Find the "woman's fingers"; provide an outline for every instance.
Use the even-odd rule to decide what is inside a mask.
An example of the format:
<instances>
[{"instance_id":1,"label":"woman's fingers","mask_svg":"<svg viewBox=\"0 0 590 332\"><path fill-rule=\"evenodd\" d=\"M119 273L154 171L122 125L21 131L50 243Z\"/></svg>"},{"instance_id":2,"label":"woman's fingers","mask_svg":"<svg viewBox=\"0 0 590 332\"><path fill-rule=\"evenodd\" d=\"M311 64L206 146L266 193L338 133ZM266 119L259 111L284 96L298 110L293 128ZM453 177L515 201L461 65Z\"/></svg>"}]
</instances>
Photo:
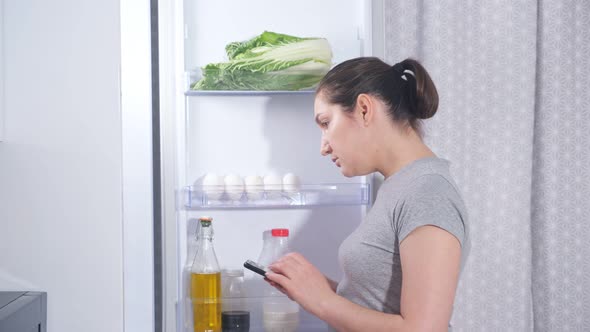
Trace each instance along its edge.
<instances>
[{"instance_id":1,"label":"woman's fingers","mask_svg":"<svg viewBox=\"0 0 590 332\"><path fill-rule=\"evenodd\" d=\"M302 256L300 254L294 253L288 253L277 260L277 262L285 263L287 264L302 265L303 262L301 260Z\"/></svg>"},{"instance_id":2,"label":"woman's fingers","mask_svg":"<svg viewBox=\"0 0 590 332\"><path fill-rule=\"evenodd\" d=\"M294 252L293 252L284 256L284 257L293 261L300 265L304 265L308 264L308 262L301 254Z\"/></svg>"},{"instance_id":3,"label":"woman's fingers","mask_svg":"<svg viewBox=\"0 0 590 332\"><path fill-rule=\"evenodd\" d=\"M275 288L284 294L288 295L287 294L285 290L282 286L275 282L274 282L267 278L263 279L268 282L271 286Z\"/></svg>"},{"instance_id":4,"label":"woman's fingers","mask_svg":"<svg viewBox=\"0 0 590 332\"><path fill-rule=\"evenodd\" d=\"M281 274L289 278L293 277L301 267L299 263L293 258L289 256L283 256L283 257L269 266L269 269L274 272Z\"/></svg>"},{"instance_id":5,"label":"woman's fingers","mask_svg":"<svg viewBox=\"0 0 590 332\"><path fill-rule=\"evenodd\" d=\"M268 279L270 284L278 289L285 294L289 293L288 292L287 290L290 282L290 279L284 275L280 273L276 273L272 271L270 271L266 273L266 279Z\"/></svg>"}]
</instances>

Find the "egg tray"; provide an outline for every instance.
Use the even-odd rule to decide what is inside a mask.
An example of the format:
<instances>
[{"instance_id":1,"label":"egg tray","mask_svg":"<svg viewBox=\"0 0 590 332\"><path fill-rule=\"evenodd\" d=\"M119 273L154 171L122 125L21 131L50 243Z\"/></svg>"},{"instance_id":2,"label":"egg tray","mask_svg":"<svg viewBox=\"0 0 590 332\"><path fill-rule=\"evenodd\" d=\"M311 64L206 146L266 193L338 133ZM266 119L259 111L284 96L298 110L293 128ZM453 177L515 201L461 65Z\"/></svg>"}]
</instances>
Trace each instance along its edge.
<instances>
[{"instance_id":1,"label":"egg tray","mask_svg":"<svg viewBox=\"0 0 590 332\"><path fill-rule=\"evenodd\" d=\"M249 186L245 191L237 191L227 190L222 186L188 186L183 189L182 208L189 210L237 208L262 208L295 207L330 205L367 205L370 201L370 185L366 183L341 183L337 184L305 184L290 188L273 190L260 186Z\"/></svg>"}]
</instances>

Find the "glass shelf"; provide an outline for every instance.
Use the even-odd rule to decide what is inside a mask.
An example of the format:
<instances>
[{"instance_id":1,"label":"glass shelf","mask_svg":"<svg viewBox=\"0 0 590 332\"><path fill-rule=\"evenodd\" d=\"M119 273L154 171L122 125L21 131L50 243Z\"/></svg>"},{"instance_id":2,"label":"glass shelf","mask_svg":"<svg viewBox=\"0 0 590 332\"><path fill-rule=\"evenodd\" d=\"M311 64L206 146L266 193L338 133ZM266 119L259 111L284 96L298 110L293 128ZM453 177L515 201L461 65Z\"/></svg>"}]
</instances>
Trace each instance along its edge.
<instances>
[{"instance_id":1,"label":"glass shelf","mask_svg":"<svg viewBox=\"0 0 590 332\"><path fill-rule=\"evenodd\" d=\"M339 184L309 184L301 185L295 190L264 190L263 186L257 187L249 187L247 192L237 191L238 192L225 191L222 186L218 188L214 186L188 186L182 189L182 207L186 210L218 209L271 208L286 208L312 206L347 205L367 205L370 200L370 188L368 183L341 183Z\"/></svg>"},{"instance_id":2,"label":"glass shelf","mask_svg":"<svg viewBox=\"0 0 590 332\"><path fill-rule=\"evenodd\" d=\"M187 90L185 93L186 96L270 96L293 95L307 95L312 96L315 94L315 90L302 90L290 91L284 90L276 91L254 91L234 90L230 91L226 90Z\"/></svg>"}]
</instances>

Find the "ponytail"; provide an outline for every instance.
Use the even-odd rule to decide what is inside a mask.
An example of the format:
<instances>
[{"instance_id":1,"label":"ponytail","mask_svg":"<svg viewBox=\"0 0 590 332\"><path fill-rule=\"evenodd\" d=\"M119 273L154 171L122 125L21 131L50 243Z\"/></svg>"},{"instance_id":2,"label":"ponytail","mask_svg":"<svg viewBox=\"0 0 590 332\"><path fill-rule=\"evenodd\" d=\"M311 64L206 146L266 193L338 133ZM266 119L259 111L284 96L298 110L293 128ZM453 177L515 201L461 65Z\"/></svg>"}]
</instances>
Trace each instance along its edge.
<instances>
[{"instance_id":1,"label":"ponytail","mask_svg":"<svg viewBox=\"0 0 590 332\"><path fill-rule=\"evenodd\" d=\"M417 119L428 119L435 115L438 107L438 94L435 86L428 73L420 63L412 59L406 59L400 63L403 69L402 78L406 77L409 87L409 105Z\"/></svg>"}]
</instances>

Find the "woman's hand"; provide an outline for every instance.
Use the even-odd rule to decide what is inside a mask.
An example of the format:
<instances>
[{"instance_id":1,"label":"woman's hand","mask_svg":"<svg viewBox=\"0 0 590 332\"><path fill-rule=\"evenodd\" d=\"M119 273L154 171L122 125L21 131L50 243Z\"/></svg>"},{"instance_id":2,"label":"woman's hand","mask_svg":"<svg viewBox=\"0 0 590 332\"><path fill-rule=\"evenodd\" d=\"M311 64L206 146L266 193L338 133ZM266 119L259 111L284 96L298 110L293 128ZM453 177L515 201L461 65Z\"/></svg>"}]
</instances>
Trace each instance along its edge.
<instances>
[{"instance_id":1,"label":"woman's hand","mask_svg":"<svg viewBox=\"0 0 590 332\"><path fill-rule=\"evenodd\" d=\"M269 266L270 271L266 273L266 277L272 285L301 305L304 309L313 314L319 316L322 306L337 296L331 287L327 278L314 266L299 253L289 253L278 260Z\"/></svg>"}]
</instances>

